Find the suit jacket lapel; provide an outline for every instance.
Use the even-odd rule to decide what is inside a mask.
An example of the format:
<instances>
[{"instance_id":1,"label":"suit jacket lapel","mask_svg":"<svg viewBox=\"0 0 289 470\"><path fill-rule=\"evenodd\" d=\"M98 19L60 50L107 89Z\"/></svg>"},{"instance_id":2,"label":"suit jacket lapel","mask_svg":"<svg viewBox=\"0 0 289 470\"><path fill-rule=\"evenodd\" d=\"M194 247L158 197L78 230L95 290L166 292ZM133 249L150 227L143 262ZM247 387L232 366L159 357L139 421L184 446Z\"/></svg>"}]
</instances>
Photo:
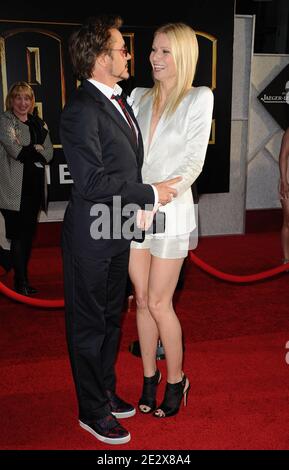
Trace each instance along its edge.
<instances>
[{"instance_id":1,"label":"suit jacket lapel","mask_svg":"<svg viewBox=\"0 0 289 470\"><path fill-rule=\"evenodd\" d=\"M130 142L136 155L138 155L137 145L135 141L131 130L130 129L129 125L119 112L106 96L102 93L92 84L89 81L85 80L82 85L82 86L101 106L104 111L109 114L111 118L115 123L121 130L123 132ZM138 138L141 139L141 134L138 126L139 135ZM135 117L134 120L135 123Z\"/></svg>"},{"instance_id":2,"label":"suit jacket lapel","mask_svg":"<svg viewBox=\"0 0 289 470\"><path fill-rule=\"evenodd\" d=\"M143 145L143 138L141 130L138 122L135 116L132 108L131 108L128 104L127 109L138 131L138 137L137 154L139 166L141 167L143 163L143 154L144 150ZM123 97L126 99L126 96Z\"/></svg>"}]
</instances>

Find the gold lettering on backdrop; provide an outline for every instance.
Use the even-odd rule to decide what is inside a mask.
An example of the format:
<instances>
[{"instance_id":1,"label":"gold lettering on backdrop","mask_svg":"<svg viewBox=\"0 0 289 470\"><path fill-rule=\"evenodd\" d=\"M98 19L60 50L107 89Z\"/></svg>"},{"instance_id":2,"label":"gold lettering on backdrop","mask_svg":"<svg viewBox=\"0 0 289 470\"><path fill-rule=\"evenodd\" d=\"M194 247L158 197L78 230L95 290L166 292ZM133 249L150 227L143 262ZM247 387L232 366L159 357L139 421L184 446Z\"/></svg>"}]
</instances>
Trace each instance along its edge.
<instances>
[{"instance_id":1,"label":"gold lettering on backdrop","mask_svg":"<svg viewBox=\"0 0 289 470\"><path fill-rule=\"evenodd\" d=\"M0 65L1 71L2 87L3 105L3 109L5 109L5 101L8 91L7 77L6 62L5 43L5 39L2 37L0 37Z\"/></svg>"},{"instance_id":2,"label":"gold lettering on backdrop","mask_svg":"<svg viewBox=\"0 0 289 470\"><path fill-rule=\"evenodd\" d=\"M43 107L42 102L35 102L35 108L37 108L37 114L42 120L43 118Z\"/></svg>"},{"instance_id":3,"label":"gold lettering on backdrop","mask_svg":"<svg viewBox=\"0 0 289 470\"><path fill-rule=\"evenodd\" d=\"M132 76L133 77L135 73L135 58L134 39L134 33L127 33L123 32L122 34L125 40L126 45L128 49L128 51L131 56L131 58L128 64L130 76Z\"/></svg>"},{"instance_id":4,"label":"gold lettering on backdrop","mask_svg":"<svg viewBox=\"0 0 289 470\"><path fill-rule=\"evenodd\" d=\"M27 73L28 81L29 85L41 85L41 76L40 53L40 49L37 47L27 47L26 50L27 69ZM35 108L37 108L37 113L40 118L43 119L43 106L42 102L35 102Z\"/></svg>"},{"instance_id":5,"label":"gold lettering on backdrop","mask_svg":"<svg viewBox=\"0 0 289 470\"><path fill-rule=\"evenodd\" d=\"M212 123L211 132L209 142L209 144L215 144L216 127L216 122L214 118L212 121Z\"/></svg>"},{"instance_id":6,"label":"gold lettering on backdrop","mask_svg":"<svg viewBox=\"0 0 289 470\"><path fill-rule=\"evenodd\" d=\"M5 41L13 36L24 33L28 33L32 32L38 34L49 37L56 41L59 46L59 50L60 78L61 89L62 107L65 105L65 82L64 75L63 56L62 41L61 37L57 35L57 33L34 27L28 27L26 28L20 28L9 30L4 32L2 37L0 37L0 49L2 85L3 99L5 104L5 99L8 92L7 79L7 72L6 67L7 61L5 47ZM26 49L27 69L30 74L30 81L28 76L27 78L28 82L33 85L41 85L40 56L40 47L28 47L27 45ZM7 20L0 20L0 23L6 22L19 23L37 23L38 26L42 24L58 24L65 25L69 23L56 23L27 21ZM68 25L77 25L72 23Z\"/></svg>"},{"instance_id":7,"label":"gold lettering on backdrop","mask_svg":"<svg viewBox=\"0 0 289 470\"><path fill-rule=\"evenodd\" d=\"M40 55L40 51L38 47L27 47L26 52L27 63L28 77L28 83L31 85L37 85L41 84L41 76Z\"/></svg>"},{"instance_id":8,"label":"gold lettering on backdrop","mask_svg":"<svg viewBox=\"0 0 289 470\"><path fill-rule=\"evenodd\" d=\"M211 89L214 90L217 86L216 82L217 82L216 78L217 72L216 74L217 66L217 38L211 34L199 31L195 31L197 36L201 36L205 38L211 42L212 53L211 54L212 59L211 64Z\"/></svg>"}]
</instances>

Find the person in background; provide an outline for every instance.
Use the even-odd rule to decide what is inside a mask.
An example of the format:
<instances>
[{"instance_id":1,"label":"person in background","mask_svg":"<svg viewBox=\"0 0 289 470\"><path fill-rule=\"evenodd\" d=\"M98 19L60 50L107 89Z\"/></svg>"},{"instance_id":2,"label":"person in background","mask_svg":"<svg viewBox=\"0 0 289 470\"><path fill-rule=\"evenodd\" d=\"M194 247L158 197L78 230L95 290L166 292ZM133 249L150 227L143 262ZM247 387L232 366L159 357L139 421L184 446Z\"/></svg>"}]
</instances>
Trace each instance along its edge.
<instances>
[{"instance_id":1,"label":"person in background","mask_svg":"<svg viewBox=\"0 0 289 470\"><path fill-rule=\"evenodd\" d=\"M0 210L0 265L3 269L5 273L7 273L11 270L12 266L11 258L10 253L10 242L6 239L5 234L5 222ZM3 273L0 269L0 277Z\"/></svg>"},{"instance_id":2,"label":"person in background","mask_svg":"<svg viewBox=\"0 0 289 470\"><path fill-rule=\"evenodd\" d=\"M67 163L74 182L69 203L64 217L62 241L67 341L78 402L79 425L99 440L108 444L124 444L130 440L130 433L118 422L117 418L129 418L135 414L134 406L126 402L116 394L115 362L119 341L122 311L126 289L130 240L124 237L122 231L113 235L110 231L115 217L121 216L122 207L133 203L144 209L146 204L169 203L178 191L171 186L181 178L152 185L142 183L141 172L143 157L143 147L141 134L133 113L124 96L118 82L129 78L128 62L131 58L119 29L122 23L120 17L102 17L88 19L72 36L70 42L70 54L76 77L82 82L64 108L61 119L60 134ZM93 232L95 217L100 211L103 215L101 232ZM121 208L115 207L114 200L116 196L121 199Z\"/></svg>"},{"instance_id":3,"label":"person in background","mask_svg":"<svg viewBox=\"0 0 289 470\"><path fill-rule=\"evenodd\" d=\"M160 27L155 33L150 55L154 84L153 89L139 88L133 90L131 97L134 101L134 109L144 140L145 154L142 175L145 183L179 176L183 179L173 186L178 190L178 194L171 204L159 209L166 214L165 234L148 234L143 244L133 242L131 246L129 273L135 289L137 309L137 325L144 372L143 390L138 406L141 413L151 413L158 418L165 418L177 414L182 400L186 403L186 396L190 386L189 381L183 371L183 351L181 326L173 307L173 296L184 260L188 253L190 234L196 226L191 186L202 170L210 134L213 106L213 93L208 87L192 87L198 56L198 45L195 32L188 26L182 23L173 23ZM167 382L163 400L157 408L156 400L157 386L161 379L161 374L156 365L156 352L159 337L164 348L167 367ZM142 222L144 227L148 226L151 219L147 222L147 213L143 212Z\"/></svg>"},{"instance_id":4,"label":"person in background","mask_svg":"<svg viewBox=\"0 0 289 470\"><path fill-rule=\"evenodd\" d=\"M28 274L28 264L30 257L33 237L35 233L40 208L46 209L47 203L47 189L45 177L45 165L50 162L53 156L53 148L47 126L44 121L34 114L35 98L34 93L29 84L24 81L19 81L12 85L6 97L6 111L0 115L0 209L5 221L6 238L11 241L10 248L11 264L14 270L14 285L15 291L23 295L28 296L37 292L35 288L30 285ZM6 269L10 266L6 258Z\"/></svg>"},{"instance_id":5,"label":"person in background","mask_svg":"<svg viewBox=\"0 0 289 470\"><path fill-rule=\"evenodd\" d=\"M279 189L280 199L283 211L283 223L281 233L281 241L283 252L283 263L289 263L289 169L288 165L289 153L289 126L283 136L279 156L279 162L280 178Z\"/></svg>"}]
</instances>

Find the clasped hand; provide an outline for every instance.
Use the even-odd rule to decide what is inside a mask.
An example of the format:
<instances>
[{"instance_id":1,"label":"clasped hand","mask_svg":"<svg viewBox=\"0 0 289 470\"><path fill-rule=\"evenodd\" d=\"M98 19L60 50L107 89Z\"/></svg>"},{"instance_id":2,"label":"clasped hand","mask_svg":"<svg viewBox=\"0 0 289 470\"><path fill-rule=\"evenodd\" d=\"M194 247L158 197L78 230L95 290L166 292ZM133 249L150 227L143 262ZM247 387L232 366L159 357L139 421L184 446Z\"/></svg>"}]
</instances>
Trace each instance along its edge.
<instances>
[{"instance_id":1,"label":"clasped hand","mask_svg":"<svg viewBox=\"0 0 289 470\"><path fill-rule=\"evenodd\" d=\"M158 193L158 201L161 205L165 205L173 200L173 198L177 196L177 190L171 186L181 181L183 177L179 176L162 182L154 183L153 182L153 186L157 189Z\"/></svg>"},{"instance_id":2,"label":"clasped hand","mask_svg":"<svg viewBox=\"0 0 289 470\"><path fill-rule=\"evenodd\" d=\"M159 202L155 208L151 211L145 210L137 210L137 227L145 231L149 229L153 221L154 215L158 210L161 205L165 205L173 200L177 195L177 190L171 186L182 180L182 176L180 176L158 183L153 183L153 185L158 191Z\"/></svg>"}]
</instances>

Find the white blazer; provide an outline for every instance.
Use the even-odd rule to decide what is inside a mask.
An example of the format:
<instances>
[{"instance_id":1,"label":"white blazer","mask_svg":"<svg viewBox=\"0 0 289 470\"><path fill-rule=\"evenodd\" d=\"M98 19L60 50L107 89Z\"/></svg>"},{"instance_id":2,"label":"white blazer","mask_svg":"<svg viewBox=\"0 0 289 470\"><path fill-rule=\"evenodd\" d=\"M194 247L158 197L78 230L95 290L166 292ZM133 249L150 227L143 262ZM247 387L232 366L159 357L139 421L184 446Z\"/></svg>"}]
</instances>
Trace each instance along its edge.
<instances>
[{"instance_id":1,"label":"white blazer","mask_svg":"<svg viewBox=\"0 0 289 470\"><path fill-rule=\"evenodd\" d=\"M212 120L213 102L213 92L207 87L197 87L190 90L184 98L173 115L167 118L162 116L158 123L149 147L149 136L152 111L152 95L143 96L150 90L146 88L137 88L133 90L131 97L133 108L141 130L144 143L144 159L142 174L144 183L152 183L170 179L177 176L182 176L182 181L174 185L178 192L178 196L169 204L162 206L159 210L166 213L166 223L165 236L171 236L180 235L191 232L196 226L195 215L191 186L201 172L204 162L209 139Z\"/></svg>"}]
</instances>

